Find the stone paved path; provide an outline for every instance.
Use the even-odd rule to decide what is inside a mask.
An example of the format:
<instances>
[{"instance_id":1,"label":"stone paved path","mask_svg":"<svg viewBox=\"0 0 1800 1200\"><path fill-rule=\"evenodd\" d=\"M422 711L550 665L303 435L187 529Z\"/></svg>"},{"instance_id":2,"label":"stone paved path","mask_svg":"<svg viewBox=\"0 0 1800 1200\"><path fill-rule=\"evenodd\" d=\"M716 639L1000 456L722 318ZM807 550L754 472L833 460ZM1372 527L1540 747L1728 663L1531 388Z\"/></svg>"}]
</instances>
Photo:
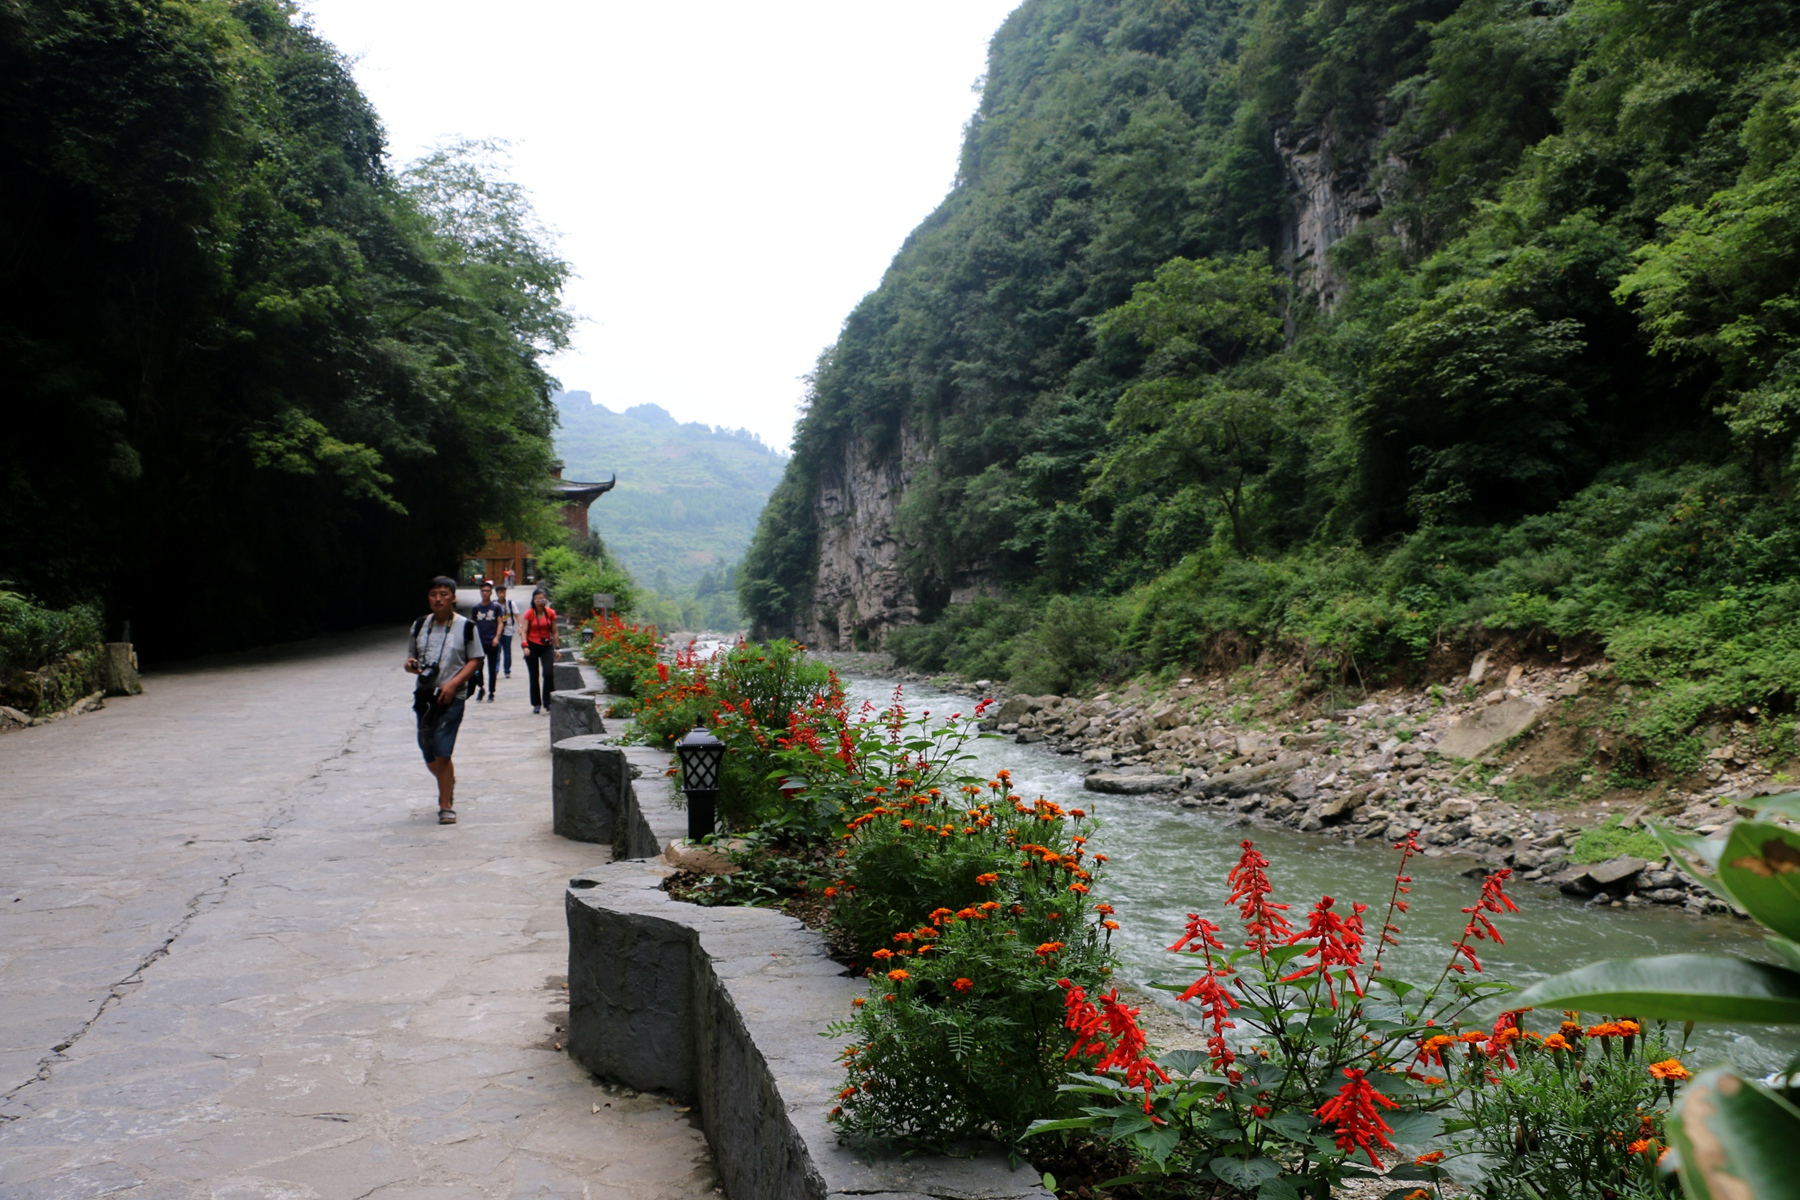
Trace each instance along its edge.
<instances>
[{"instance_id":1,"label":"stone paved path","mask_svg":"<svg viewBox=\"0 0 1800 1200\"><path fill-rule=\"evenodd\" d=\"M8 1200L301 1200L520 1197L642 1198L711 1196L715 1187L704 1141L688 1117L657 1097L598 1087L556 1047L566 1011L563 883L606 853L550 834L548 731L526 704L521 670L493 705L471 703L458 748L460 825L437 827L433 791L413 743L401 635L361 635L148 675L146 696L109 702L104 711L0 737L0 1196Z\"/></svg>"}]
</instances>

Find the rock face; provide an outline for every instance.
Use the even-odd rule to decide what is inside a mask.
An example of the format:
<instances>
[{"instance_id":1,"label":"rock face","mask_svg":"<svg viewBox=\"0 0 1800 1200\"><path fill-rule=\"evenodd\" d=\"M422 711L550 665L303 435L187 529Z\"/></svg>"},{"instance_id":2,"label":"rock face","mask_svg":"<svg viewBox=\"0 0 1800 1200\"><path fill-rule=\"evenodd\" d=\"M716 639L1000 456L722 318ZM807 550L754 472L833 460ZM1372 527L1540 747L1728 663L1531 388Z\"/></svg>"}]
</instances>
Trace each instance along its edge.
<instances>
[{"instance_id":1,"label":"rock face","mask_svg":"<svg viewBox=\"0 0 1800 1200\"><path fill-rule=\"evenodd\" d=\"M1542 706L1524 698L1512 698L1477 710L1453 723L1439 741L1436 748L1442 754L1457 758L1476 759L1495 747L1525 731L1534 723Z\"/></svg>"},{"instance_id":2,"label":"rock face","mask_svg":"<svg viewBox=\"0 0 1800 1200\"><path fill-rule=\"evenodd\" d=\"M1346 279L1327 262L1327 251L1363 221L1379 212L1383 202L1363 154L1343 145L1330 127L1308 127L1297 129L1281 128L1275 135L1275 148L1287 174L1286 205L1281 232L1281 248L1301 289L1316 294L1323 309L1332 310L1343 294Z\"/></svg>"},{"instance_id":3,"label":"rock face","mask_svg":"<svg viewBox=\"0 0 1800 1200\"><path fill-rule=\"evenodd\" d=\"M902 569L902 547L895 530L898 507L921 462L924 451L916 436L907 430L895 448L877 456L856 432L845 437L839 454L822 468L816 494L814 517L818 530L818 563L810 612L803 615L798 633L804 642L828 648L877 647L889 627L917 622L921 610L918 597Z\"/></svg>"}]
</instances>

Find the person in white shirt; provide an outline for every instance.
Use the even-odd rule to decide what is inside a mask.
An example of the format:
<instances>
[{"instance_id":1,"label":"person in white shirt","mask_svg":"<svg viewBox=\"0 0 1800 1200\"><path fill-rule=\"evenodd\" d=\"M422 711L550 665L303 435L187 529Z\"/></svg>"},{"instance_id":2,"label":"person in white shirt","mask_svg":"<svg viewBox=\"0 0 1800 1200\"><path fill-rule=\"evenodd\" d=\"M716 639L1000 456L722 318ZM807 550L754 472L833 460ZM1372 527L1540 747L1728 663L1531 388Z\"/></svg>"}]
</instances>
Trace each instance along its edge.
<instances>
[{"instance_id":1,"label":"person in white shirt","mask_svg":"<svg viewBox=\"0 0 1800 1200\"><path fill-rule=\"evenodd\" d=\"M455 612L456 583L446 575L432 579L427 597L431 612L413 623L405 670L416 677L413 708L417 717L417 739L423 757L438 786L439 824L455 824L453 751L464 710L466 687L483 660L474 624Z\"/></svg>"}]
</instances>

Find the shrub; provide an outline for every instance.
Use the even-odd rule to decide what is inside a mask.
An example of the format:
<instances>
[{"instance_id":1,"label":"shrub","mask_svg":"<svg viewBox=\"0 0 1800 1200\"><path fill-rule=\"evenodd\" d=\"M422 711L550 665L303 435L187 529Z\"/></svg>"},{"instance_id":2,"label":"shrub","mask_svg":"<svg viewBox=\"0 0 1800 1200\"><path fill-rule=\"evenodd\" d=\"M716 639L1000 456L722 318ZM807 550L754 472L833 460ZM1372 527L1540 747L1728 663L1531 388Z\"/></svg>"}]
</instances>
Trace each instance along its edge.
<instances>
[{"instance_id":1,"label":"shrub","mask_svg":"<svg viewBox=\"0 0 1800 1200\"><path fill-rule=\"evenodd\" d=\"M940 1145L979 1135L1014 1143L1031 1120L1054 1107L1066 1047L1058 1034L1063 1008L1061 985L1096 987L1112 972L1110 907L1094 902L1090 890L1103 859L1083 845L1093 826L1080 811L1019 800L1004 777L956 792L875 793L851 825L843 876L835 885L834 917L856 931L871 967L868 996L857 998L855 1015L832 1030L853 1035L842 1053L848 1079L830 1119L859 1141L905 1139Z\"/></svg>"},{"instance_id":2,"label":"shrub","mask_svg":"<svg viewBox=\"0 0 1800 1200\"><path fill-rule=\"evenodd\" d=\"M1496 1071L1487 1055L1466 1049L1445 1059L1454 1065L1464 1089L1458 1123L1468 1127L1451 1138L1450 1167L1490 1200L1533 1200L1564 1196L1666 1197L1681 1194L1673 1180L1659 1177L1658 1158L1667 1145L1665 1086L1650 1068L1674 1057L1666 1043L1634 1021L1605 1021L1583 1028L1577 1012L1570 1012L1552 1037L1523 1037L1513 1045L1515 1069Z\"/></svg>"},{"instance_id":3,"label":"shrub","mask_svg":"<svg viewBox=\"0 0 1800 1200\"><path fill-rule=\"evenodd\" d=\"M615 599L615 614L631 614L637 605L637 587L628 574L615 564L584 556L566 547L549 547L538 558L539 569L550 579L550 603L563 615L578 620L593 612L592 598L595 593L611 593Z\"/></svg>"},{"instance_id":4,"label":"shrub","mask_svg":"<svg viewBox=\"0 0 1800 1200\"><path fill-rule=\"evenodd\" d=\"M1502 888L1509 870L1488 875L1439 979L1424 989L1383 974L1381 953L1401 935L1396 920L1407 910L1405 862L1421 850L1411 837L1402 842L1400 868L1379 929L1364 930L1365 906L1321 897L1298 928L1273 896L1266 861L1248 840L1229 878L1245 935L1241 945L1226 946L1219 925L1190 913L1186 933L1169 949L1198 964L1200 977L1178 997L1200 1009L1206 1049L1176 1052L1150 1062L1133 1011L1106 996L1099 1007L1069 987L1067 1027L1076 1034L1070 1054L1087 1067L1065 1089L1086 1099L1079 1116L1037 1121L1029 1132L1080 1131L1128 1147L1142 1176L1278 1197L1336 1195L1343 1180L1369 1174L1357 1160L1383 1169L1400 1143L1423 1143L1444 1130L1439 1111L1451 1103L1462 1080L1444 1064L1447 1053L1480 1054L1490 1068L1506 1059L1522 1033L1513 1014L1504 1014L1491 1030L1462 1029L1463 1017L1480 1001L1512 990L1508 985L1480 980L1476 943L1498 937L1490 915L1513 909ZM1375 936L1372 961L1364 965L1368 934ZM1423 1178L1403 1170L1390 1179Z\"/></svg>"},{"instance_id":5,"label":"shrub","mask_svg":"<svg viewBox=\"0 0 1800 1200\"><path fill-rule=\"evenodd\" d=\"M608 692L627 697L636 695L639 680L655 668L662 641L654 625L629 624L617 615L591 618L584 626L591 636L582 653L600 673Z\"/></svg>"},{"instance_id":6,"label":"shrub","mask_svg":"<svg viewBox=\"0 0 1800 1200\"><path fill-rule=\"evenodd\" d=\"M0 701L36 716L64 709L103 685L103 665L101 660L102 624L99 610L82 604L61 610L40 607L19 593L0 590Z\"/></svg>"}]
</instances>

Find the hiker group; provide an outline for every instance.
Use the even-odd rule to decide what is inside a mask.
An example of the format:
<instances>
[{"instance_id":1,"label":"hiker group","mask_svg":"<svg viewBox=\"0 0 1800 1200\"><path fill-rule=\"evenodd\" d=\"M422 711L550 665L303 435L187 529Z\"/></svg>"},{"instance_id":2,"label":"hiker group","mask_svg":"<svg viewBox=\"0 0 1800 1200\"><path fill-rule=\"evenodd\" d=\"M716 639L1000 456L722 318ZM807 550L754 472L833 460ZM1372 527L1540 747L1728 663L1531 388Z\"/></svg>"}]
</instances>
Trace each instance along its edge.
<instances>
[{"instance_id":1,"label":"hiker group","mask_svg":"<svg viewBox=\"0 0 1800 1200\"><path fill-rule=\"evenodd\" d=\"M405 669L415 677L414 702L418 744L428 769L438 782L439 824L455 824L453 753L467 700L493 703L500 678L511 678L513 638L519 636L529 685L528 692L533 714L547 713L554 688L554 666L558 641L555 610L549 606L547 590L540 584L523 613L509 597L506 582L481 581L480 600L467 619L455 611L456 582L445 575L432 579L427 595L430 612L413 623Z\"/></svg>"}]
</instances>

